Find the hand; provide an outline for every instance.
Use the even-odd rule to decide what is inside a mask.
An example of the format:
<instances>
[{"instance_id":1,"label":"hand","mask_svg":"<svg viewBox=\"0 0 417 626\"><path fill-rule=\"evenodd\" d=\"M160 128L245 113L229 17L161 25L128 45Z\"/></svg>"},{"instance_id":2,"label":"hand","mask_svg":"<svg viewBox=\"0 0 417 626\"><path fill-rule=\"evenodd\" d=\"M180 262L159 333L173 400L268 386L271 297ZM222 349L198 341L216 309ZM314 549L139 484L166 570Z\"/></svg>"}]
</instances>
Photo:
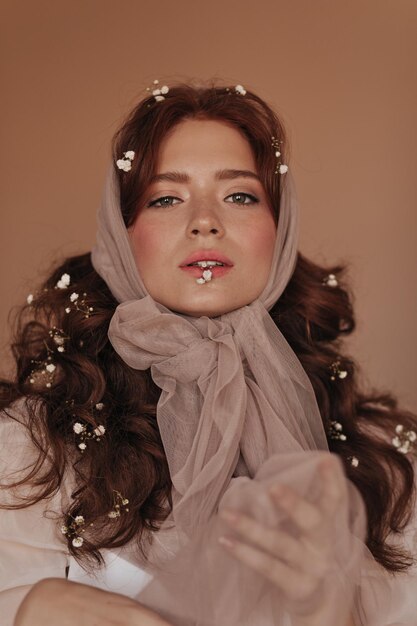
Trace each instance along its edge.
<instances>
[{"instance_id":1,"label":"hand","mask_svg":"<svg viewBox=\"0 0 417 626\"><path fill-rule=\"evenodd\" d=\"M273 485L269 491L272 502L284 512L301 533L298 539L279 529L266 526L250 517L235 510L225 509L219 514L239 536L239 540L234 537L220 537L219 542L236 558L264 576L281 590L293 605L300 606L307 604L319 591L333 557L331 540L335 514L346 491L345 478L339 462L332 458L326 458L318 467L322 483L322 491L316 507L301 497L288 487L280 484ZM308 616L300 614L298 624L323 624L326 609L323 605L324 599L317 595L319 606L309 611Z\"/></svg>"},{"instance_id":2,"label":"hand","mask_svg":"<svg viewBox=\"0 0 417 626\"><path fill-rule=\"evenodd\" d=\"M34 585L21 604L14 622L14 626L75 626L134 626L171 626L167 621L149 609L128 597L122 595L104 591L93 587L58 578L47 578Z\"/></svg>"}]
</instances>

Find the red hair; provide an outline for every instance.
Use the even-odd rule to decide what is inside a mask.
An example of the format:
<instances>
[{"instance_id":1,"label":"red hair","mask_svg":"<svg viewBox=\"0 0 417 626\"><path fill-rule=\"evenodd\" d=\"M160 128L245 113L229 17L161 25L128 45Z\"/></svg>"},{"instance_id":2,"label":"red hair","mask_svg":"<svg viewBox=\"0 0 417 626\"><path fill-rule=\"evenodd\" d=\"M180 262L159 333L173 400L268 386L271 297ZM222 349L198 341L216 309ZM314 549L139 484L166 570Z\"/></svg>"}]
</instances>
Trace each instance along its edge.
<instances>
[{"instance_id":1,"label":"red hair","mask_svg":"<svg viewBox=\"0 0 417 626\"><path fill-rule=\"evenodd\" d=\"M27 506L52 494L60 487L66 471L74 469L77 484L71 505L64 514L67 526L76 515L83 515L89 528L82 547L75 549L69 540L68 549L76 558L86 561L92 557L100 561L100 549L120 546L134 539L143 547L147 531L156 531L170 509L170 476L156 421L156 407L160 393L148 371L134 371L119 358L108 341L107 330L117 303L105 283L93 269L89 253L68 259L51 273L30 307L23 307L19 316L13 347L18 371L13 381L2 381L0 388L0 408L6 409L17 399L25 396L28 414L23 422L39 451L39 461L23 480L33 482L38 491L30 500L15 507ZM368 515L367 544L377 561L390 571L404 571L413 563L409 554L387 544L388 533L401 533L409 521L413 507L414 471L409 459L394 448L391 441L397 423L416 430L416 416L399 409L392 395L380 393L365 394L360 390L355 362L342 354L341 338L354 330L354 319L350 296L343 283L344 267L320 267L299 254L294 274L283 294L270 313L303 365L312 383L326 430L332 421L341 421L347 440L328 439L330 450L342 458L347 475L363 495ZM272 145L272 136L282 140L283 163L288 163L288 149L283 125L267 104L248 90L245 96L235 94L233 88L177 86L171 88L162 103L149 96L140 102L115 136L113 147L114 162L128 150L136 151L129 176L118 171L122 212L126 227L133 223L143 196L155 171L160 143L176 125L185 119L209 119L230 123L244 134L252 149L259 173L276 219L279 214L280 185L285 184L285 176L275 176L276 157ZM48 329L58 327L68 339L65 352L54 353L59 372L51 388L30 384L29 379L35 361L45 360L49 350L56 350ZM94 428L99 425L93 407L98 402L105 403L99 419L107 430L99 445L91 445L82 455L76 448L73 429L74 416ZM94 307L94 314L87 318L79 310L65 315L65 290L53 289L63 273L69 273L74 291L88 294L88 305ZM110 523L107 515L112 506L115 491L130 499L129 511ZM334 382L330 379L331 365L339 358L348 374L346 380ZM339 286L330 289L323 282L329 273L338 274ZM358 457L359 465L355 468L348 459Z\"/></svg>"}]
</instances>

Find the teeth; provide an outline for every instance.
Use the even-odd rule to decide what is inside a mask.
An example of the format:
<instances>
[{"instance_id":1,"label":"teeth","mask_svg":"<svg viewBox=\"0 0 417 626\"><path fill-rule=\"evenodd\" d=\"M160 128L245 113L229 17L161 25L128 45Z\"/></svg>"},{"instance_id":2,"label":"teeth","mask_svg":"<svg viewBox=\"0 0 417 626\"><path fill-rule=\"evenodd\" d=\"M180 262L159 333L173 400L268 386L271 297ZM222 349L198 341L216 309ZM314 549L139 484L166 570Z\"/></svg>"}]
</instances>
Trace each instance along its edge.
<instances>
[{"instance_id":1,"label":"teeth","mask_svg":"<svg viewBox=\"0 0 417 626\"><path fill-rule=\"evenodd\" d=\"M192 264L190 265L202 267L204 268L206 267L219 266L223 266L224 264L220 262L214 261L200 261Z\"/></svg>"}]
</instances>

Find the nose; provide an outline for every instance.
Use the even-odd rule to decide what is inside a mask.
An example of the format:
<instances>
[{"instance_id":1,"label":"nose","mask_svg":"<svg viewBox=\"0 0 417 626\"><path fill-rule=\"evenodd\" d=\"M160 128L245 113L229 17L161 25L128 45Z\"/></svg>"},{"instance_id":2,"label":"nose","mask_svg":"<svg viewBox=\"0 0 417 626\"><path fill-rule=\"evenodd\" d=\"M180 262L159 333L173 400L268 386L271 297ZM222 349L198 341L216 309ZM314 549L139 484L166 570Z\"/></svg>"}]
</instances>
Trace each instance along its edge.
<instances>
[{"instance_id":1,"label":"nose","mask_svg":"<svg viewBox=\"0 0 417 626\"><path fill-rule=\"evenodd\" d=\"M216 210L203 201L192 213L189 220L188 227L188 234L193 237L200 235L207 235L211 234L219 236L223 236L224 232L224 228L221 220Z\"/></svg>"}]
</instances>

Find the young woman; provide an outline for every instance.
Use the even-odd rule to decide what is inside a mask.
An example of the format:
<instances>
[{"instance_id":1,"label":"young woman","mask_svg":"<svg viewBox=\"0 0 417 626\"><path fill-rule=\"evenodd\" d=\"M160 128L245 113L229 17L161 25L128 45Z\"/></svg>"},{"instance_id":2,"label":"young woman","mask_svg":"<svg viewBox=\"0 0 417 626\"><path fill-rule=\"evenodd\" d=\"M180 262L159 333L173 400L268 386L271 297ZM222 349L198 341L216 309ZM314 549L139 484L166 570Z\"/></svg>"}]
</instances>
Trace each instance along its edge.
<instances>
[{"instance_id":1,"label":"young woman","mask_svg":"<svg viewBox=\"0 0 417 626\"><path fill-rule=\"evenodd\" d=\"M414 461L416 417L399 409L393 396L362 393L353 361L342 355L341 338L354 330L354 317L341 266L321 268L297 252L297 204L283 125L263 100L241 87L199 87L179 85L158 87L138 104L114 139L113 158L100 211L97 243L92 252L65 260L29 299L21 311L14 347L17 370L15 380L2 382L0 432L1 501L0 516L0 605L4 625L166 624L324 626L414 624L417 605L416 533Z\"/></svg>"}]
</instances>

